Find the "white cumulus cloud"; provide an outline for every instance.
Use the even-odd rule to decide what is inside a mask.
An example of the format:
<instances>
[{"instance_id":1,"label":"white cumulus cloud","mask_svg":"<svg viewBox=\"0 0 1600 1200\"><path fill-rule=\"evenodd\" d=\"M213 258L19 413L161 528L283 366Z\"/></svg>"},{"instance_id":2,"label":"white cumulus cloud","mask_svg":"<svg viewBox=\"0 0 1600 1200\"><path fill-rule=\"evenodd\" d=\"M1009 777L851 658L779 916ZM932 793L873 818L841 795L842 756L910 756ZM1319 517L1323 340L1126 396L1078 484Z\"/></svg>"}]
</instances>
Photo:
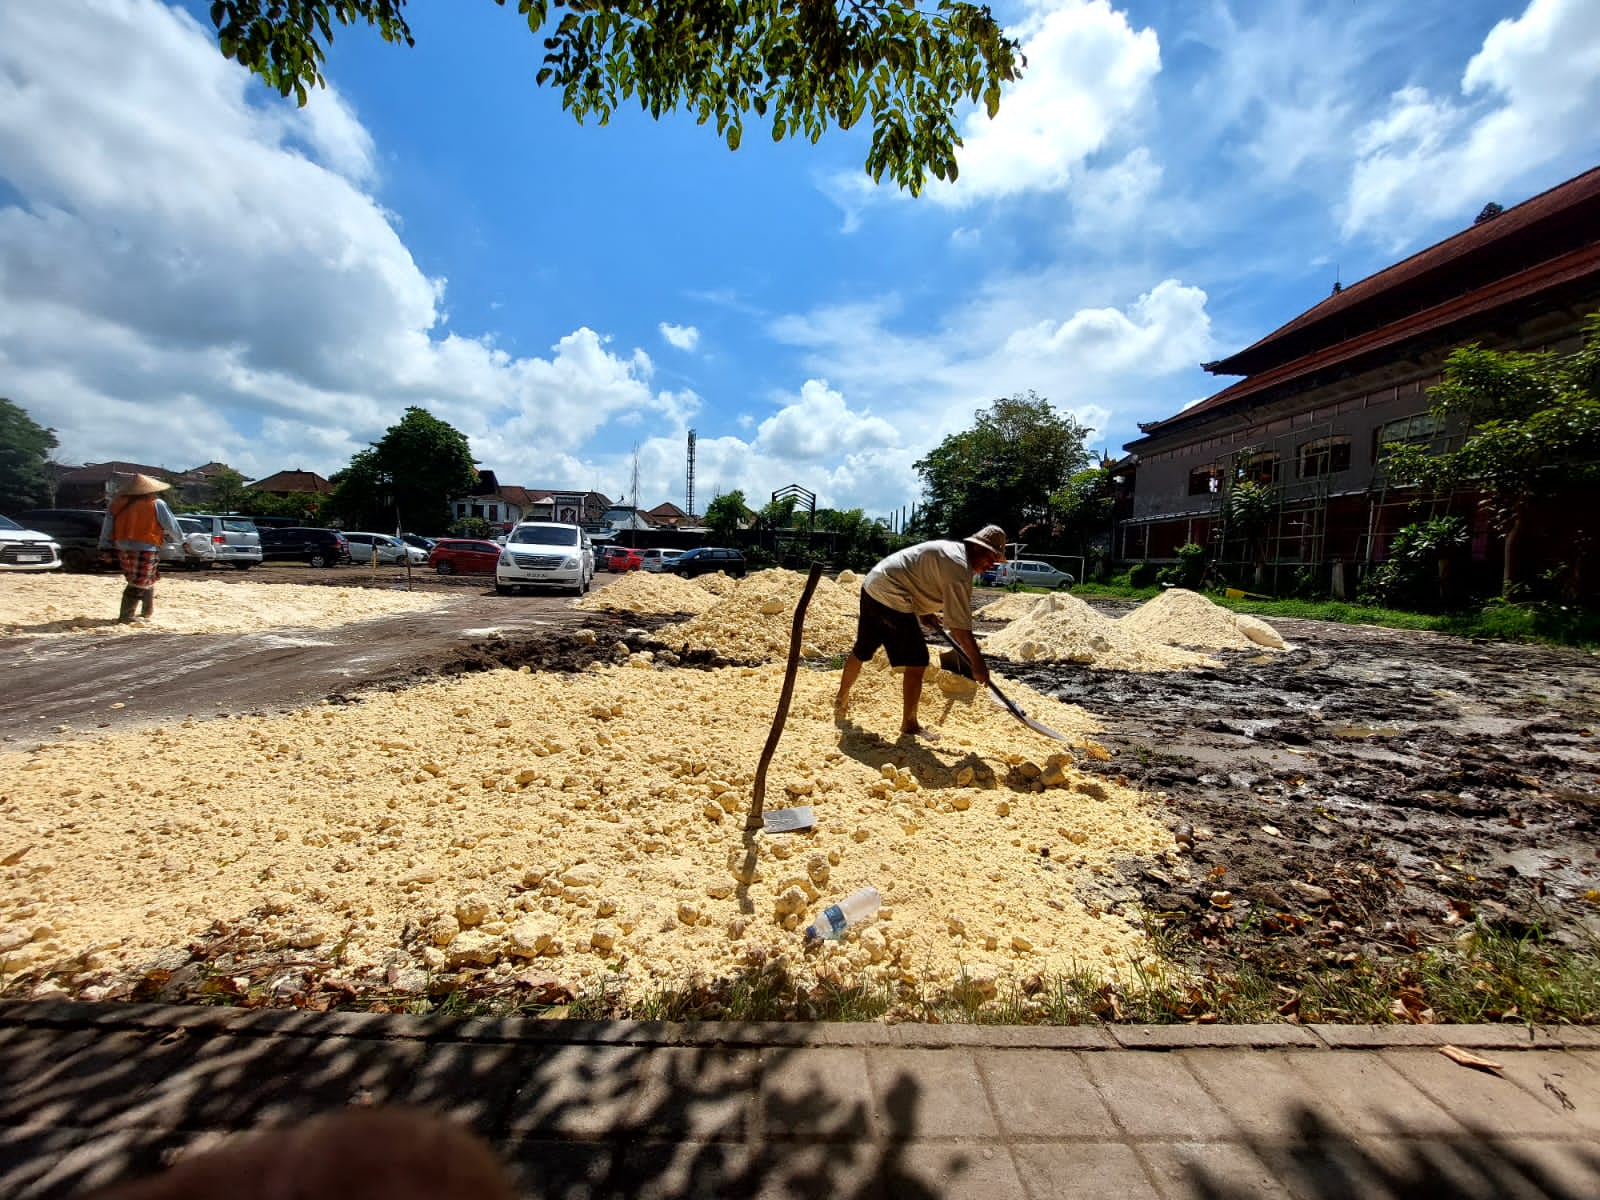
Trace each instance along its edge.
<instances>
[{"instance_id":1,"label":"white cumulus cloud","mask_svg":"<svg viewBox=\"0 0 1600 1200\"><path fill-rule=\"evenodd\" d=\"M1485 203L1520 175L1584 144L1597 144L1595 114L1600 108L1600 6L1589 0L1532 0L1521 14L1496 23L1462 73L1460 97L1437 96L1413 86L1394 92L1386 111L1363 129L1342 217L1345 235L1366 234L1395 245L1403 244L1420 227Z\"/></svg>"},{"instance_id":2,"label":"white cumulus cloud","mask_svg":"<svg viewBox=\"0 0 1600 1200\"><path fill-rule=\"evenodd\" d=\"M697 347L700 336L699 330L693 326L683 326L661 321L658 326L659 332L668 343L679 350L692 351Z\"/></svg>"},{"instance_id":3,"label":"white cumulus cloud","mask_svg":"<svg viewBox=\"0 0 1600 1200\"><path fill-rule=\"evenodd\" d=\"M1125 132L1139 109L1148 101L1161 65L1159 40L1153 29L1133 30L1125 13L1114 10L1106 0L1060 0L1052 6L1036 5L1016 27L1028 63L1021 80L1010 87L994 120L981 111L968 116L961 129L964 145L956 154L961 176L954 185L933 184L926 193L940 204L965 205L981 199L1065 188L1087 160Z\"/></svg>"},{"instance_id":4,"label":"white cumulus cloud","mask_svg":"<svg viewBox=\"0 0 1600 1200\"><path fill-rule=\"evenodd\" d=\"M180 469L219 459L256 478L289 465L331 473L415 404L467 433L481 459L514 480L520 473L585 481L576 453L611 420L677 428L701 406L693 391L656 391L650 357L582 327L559 339L547 356L511 356L491 338L444 330L445 281L420 270L389 213L374 194L377 158L370 134L336 90L320 91L304 110L281 102L218 52L211 33L185 12L148 0L7 0L0 9L0 364L7 396L58 434L64 461L126 459Z\"/></svg>"}]
</instances>

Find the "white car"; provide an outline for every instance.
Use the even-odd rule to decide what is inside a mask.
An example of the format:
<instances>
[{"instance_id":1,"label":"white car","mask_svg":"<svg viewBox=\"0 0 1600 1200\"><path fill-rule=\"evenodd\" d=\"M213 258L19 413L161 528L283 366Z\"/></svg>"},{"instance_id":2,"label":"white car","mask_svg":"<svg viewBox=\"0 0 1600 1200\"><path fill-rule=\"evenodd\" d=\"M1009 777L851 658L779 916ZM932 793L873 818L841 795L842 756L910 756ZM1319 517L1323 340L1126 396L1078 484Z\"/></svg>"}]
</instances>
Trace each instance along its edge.
<instances>
[{"instance_id":1,"label":"white car","mask_svg":"<svg viewBox=\"0 0 1600 1200\"><path fill-rule=\"evenodd\" d=\"M352 563L356 565L371 565L375 553L378 564L405 564L408 560L413 565L426 564L428 557L428 551L409 544L397 537L379 533L355 532L344 535L349 544Z\"/></svg>"},{"instance_id":2,"label":"white car","mask_svg":"<svg viewBox=\"0 0 1600 1200\"><path fill-rule=\"evenodd\" d=\"M1039 560L1018 559L996 566L994 583L998 586L1005 586L1015 583L1048 589L1063 590L1072 586L1075 581L1073 576Z\"/></svg>"},{"instance_id":3,"label":"white car","mask_svg":"<svg viewBox=\"0 0 1600 1200\"><path fill-rule=\"evenodd\" d=\"M506 595L515 588L538 586L569 588L579 597L587 591L595 572L595 558L591 540L581 527L571 524L544 522L521 522L507 536L496 566L496 591Z\"/></svg>"},{"instance_id":4,"label":"white car","mask_svg":"<svg viewBox=\"0 0 1600 1200\"><path fill-rule=\"evenodd\" d=\"M0 515L0 570L15 571L41 571L61 568L60 545L46 534L25 528L9 518Z\"/></svg>"},{"instance_id":5,"label":"white car","mask_svg":"<svg viewBox=\"0 0 1600 1200\"><path fill-rule=\"evenodd\" d=\"M208 569L217 562L217 550L212 538L201 521L186 517L177 517L177 522L185 535L181 544L164 543L159 552L159 562L164 565L184 567L191 570Z\"/></svg>"},{"instance_id":6,"label":"white car","mask_svg":"<svg viewBox=\"0 0 1600 1200\"><path fill-rule=\"evenodd\" d=\"M645 571L659 573L663 571L666 565L684 553L682 549L659 548L639 550L642 567Z\"/></svg>"}]
</instances>

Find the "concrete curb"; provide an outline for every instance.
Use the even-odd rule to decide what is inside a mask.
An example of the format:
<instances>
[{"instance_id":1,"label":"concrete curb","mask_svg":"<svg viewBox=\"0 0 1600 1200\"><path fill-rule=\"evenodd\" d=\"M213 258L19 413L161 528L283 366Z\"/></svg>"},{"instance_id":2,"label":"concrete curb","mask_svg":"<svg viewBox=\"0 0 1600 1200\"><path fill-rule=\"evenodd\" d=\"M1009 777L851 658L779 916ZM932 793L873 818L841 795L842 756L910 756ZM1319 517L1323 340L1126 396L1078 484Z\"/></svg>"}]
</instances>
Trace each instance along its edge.
<instances>
[{"instance_id":1,"label":"concrete curb","mask_svg":"<svg viewBox=\"0 0 1600 1200\"><path fill-rule=\"evenodd\" d=\"M853 1023L573 1021L530 1018L474 1018L103 1002L41 1001L0 1001L0 1026L56 1027L66 1029L182 1030L253 1037L323 1037L440 1042L754 1048L773 1047L941 1048L1117 1050L1168 1051L1197 1048L1343 1050L1435 1047L1446 1044L1489 1050L1545 1049L1600 1050L1600 1026L1452 1025L1134 1025L1016 1026Z\"/></svg>"}]
</instances>

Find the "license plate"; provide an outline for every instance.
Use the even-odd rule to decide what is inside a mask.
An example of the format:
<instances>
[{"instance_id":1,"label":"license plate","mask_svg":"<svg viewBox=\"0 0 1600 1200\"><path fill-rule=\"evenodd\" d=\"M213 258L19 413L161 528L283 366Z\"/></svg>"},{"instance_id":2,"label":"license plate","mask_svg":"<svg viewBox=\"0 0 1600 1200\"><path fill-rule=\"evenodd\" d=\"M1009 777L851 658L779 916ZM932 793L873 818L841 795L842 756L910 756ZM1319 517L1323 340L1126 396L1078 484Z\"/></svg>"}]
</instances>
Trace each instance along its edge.
<instances>
[{"instance_id":1,"label":"license plate","mask_svg":"<svg viewBox=\"0 0 1600 1200\"><path fill-rule=\"evenodd\" d=\"M30 563L46 561L46 557L42 555L30 554L18 554L15 559L20 563Z\"/></svg>"}]
</instances>

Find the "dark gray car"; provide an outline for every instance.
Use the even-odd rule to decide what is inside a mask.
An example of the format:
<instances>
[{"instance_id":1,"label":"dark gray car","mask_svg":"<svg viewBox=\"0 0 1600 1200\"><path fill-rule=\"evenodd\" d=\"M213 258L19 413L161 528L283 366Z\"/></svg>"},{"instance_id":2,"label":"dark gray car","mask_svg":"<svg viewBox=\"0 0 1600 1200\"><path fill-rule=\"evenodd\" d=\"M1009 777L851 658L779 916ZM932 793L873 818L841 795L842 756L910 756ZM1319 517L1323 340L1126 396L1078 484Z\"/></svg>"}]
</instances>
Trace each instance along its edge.
<instances>
[{"instance_id":1,"label":"dark gray car","mask_svg":"<svg viewBox=\"0 0 1600 1200\"><path fill-rule=\"evenodd\" d=\"M60 557L63 568L70 571L94 571L99 561L99 537L104 515L102 510L80 509L37 509L8 514L25 527L49 535L60 547Z\"/></svg>"}]
</instances>

